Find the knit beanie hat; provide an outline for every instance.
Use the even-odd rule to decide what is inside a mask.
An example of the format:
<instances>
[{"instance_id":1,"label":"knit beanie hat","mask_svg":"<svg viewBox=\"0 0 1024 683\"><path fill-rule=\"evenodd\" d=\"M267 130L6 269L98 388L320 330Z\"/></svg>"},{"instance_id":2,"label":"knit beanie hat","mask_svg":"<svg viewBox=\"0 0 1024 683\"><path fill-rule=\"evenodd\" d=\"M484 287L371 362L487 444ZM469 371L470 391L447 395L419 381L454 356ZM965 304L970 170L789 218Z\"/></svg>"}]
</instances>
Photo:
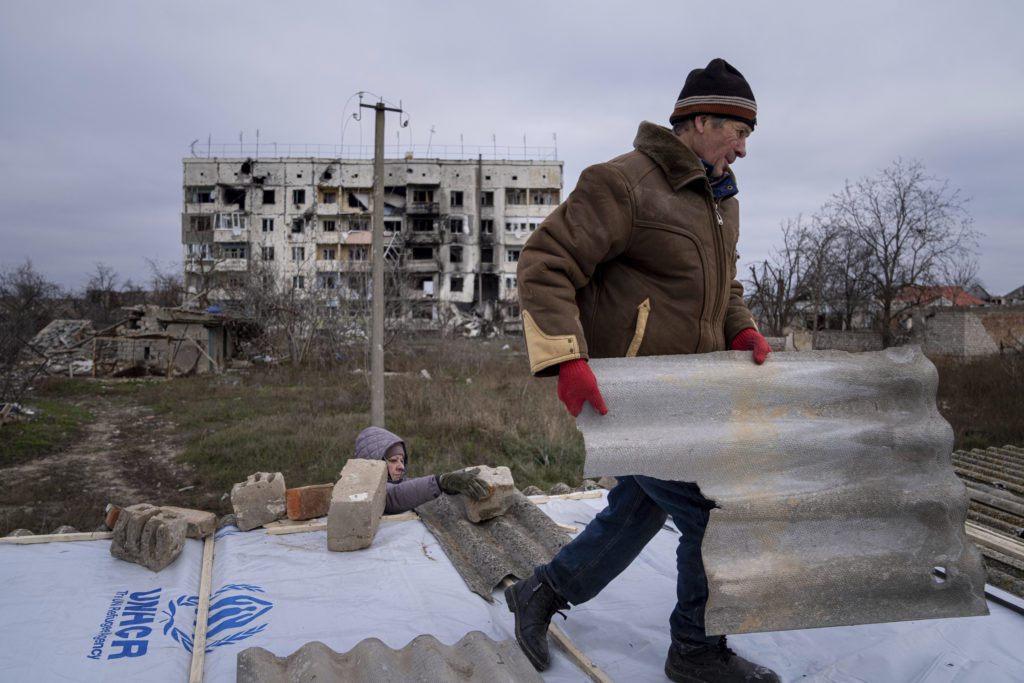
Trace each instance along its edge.
<instances>
[{"instance_id":1,"label":"knit beanie hat","mask_svg":"<svg viewBox=\"0 0 1024 683\"><path fill-rule=\"evenodd\" d=\"M753 129L756 123L757 106L751 88L741 73L723 59L717 58L710 61L706 68L692 70L687 77L670 118L671 125L702 114L716 115L737 120L746 123Z\"/></svg>"}]
</instances>

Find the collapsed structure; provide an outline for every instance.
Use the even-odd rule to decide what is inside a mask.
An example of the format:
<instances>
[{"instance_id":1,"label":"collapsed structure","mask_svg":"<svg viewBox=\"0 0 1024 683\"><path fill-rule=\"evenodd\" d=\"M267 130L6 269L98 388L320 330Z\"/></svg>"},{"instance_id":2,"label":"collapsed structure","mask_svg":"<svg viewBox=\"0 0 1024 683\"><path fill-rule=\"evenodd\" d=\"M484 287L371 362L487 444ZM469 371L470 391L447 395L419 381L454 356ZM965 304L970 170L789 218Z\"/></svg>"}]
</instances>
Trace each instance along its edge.
<instances>
[{"instance_id":1,"label":"collapsed structure","mask_svg":"<svg viewBox=\"0 0 1024 683\"><path fill-rule=\"evenodd\" d=\"M350 310L368 299L370 292L371 229L374 181L372 160L308 157L184 158L182 229L185 289L189 297L226 304L244 299L250 287L271 284L313 301L326 314ZM516 266L524 242L561 200L562 164L552 160L388 159L384 165L384 218L386 271L394 283L388 299L392 314L425 327L441 324L447 316L471 313L511 331L519 327Z\"/></svg>"}]
</instances>

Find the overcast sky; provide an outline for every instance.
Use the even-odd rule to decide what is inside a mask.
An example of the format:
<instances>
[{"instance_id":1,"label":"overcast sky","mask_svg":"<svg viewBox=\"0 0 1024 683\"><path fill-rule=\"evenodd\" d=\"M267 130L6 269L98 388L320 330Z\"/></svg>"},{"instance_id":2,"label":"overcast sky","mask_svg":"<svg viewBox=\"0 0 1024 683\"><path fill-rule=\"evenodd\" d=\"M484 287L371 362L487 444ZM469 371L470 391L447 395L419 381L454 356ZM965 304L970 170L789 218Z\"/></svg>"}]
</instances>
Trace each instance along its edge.
<instances>
[{"instance_id":1,"label":"overcast sky","mask_svg":"<svg viewBox=\"0 0 1024 683\"><path fill-rule=\"evenodd\" d=\"M846 181L873 174L897 158L914 159L962 193L982 239L979 246L980 277L990 292L1001 295L1024 283L1024 188L1019 167L1024 149L1024 4L1016 0L976 2L701 2L665 1L376 2L149 2L11 1L0 4L0 268L30 259L44 275L68 287L79 288L100 261L138 282L148 279L147 258L168 266L181 261L182 160L191 144L253 142L258 128L262 143L337 143L360 90L402 102L412 121L400 142L479 145L553 145L564 162L566 194L584 167L629 150L640 120L665 124L688 71L720 56L746 75L758 102L758 127L736 169L741 189L741 266L763 258L778 240L781 220L814 213ZM372 116L345 126L345 144L372 144ZM387 143L394 148L397 119L389 118Z\"/></svg>"}]
</instances>

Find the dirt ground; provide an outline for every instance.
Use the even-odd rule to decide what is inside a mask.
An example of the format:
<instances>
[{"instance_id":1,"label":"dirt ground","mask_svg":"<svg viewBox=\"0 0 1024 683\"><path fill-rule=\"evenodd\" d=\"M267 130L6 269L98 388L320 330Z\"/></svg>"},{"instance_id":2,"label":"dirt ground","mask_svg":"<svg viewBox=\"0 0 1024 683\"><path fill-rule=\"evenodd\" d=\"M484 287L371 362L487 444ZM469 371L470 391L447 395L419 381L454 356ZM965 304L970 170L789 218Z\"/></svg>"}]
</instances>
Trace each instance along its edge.
<instances>
[{"instance_id":1,"label":"dirt ground","mask_svg":"<svg viewBox=\"0 0 1024 683\"><path fill-rule=\"evenodd\" d=\"M176 437L174 424L153 414L151 410L123 397L90 397L86 406L94 415L81 438L66 451L0 469L0 537L17 528L26 528L36 533L49 533L65 523L81 531L92 531L102 527L106 504L111 503L123 506L141 502L181 505L195 502L189 467L175 461L182 448Z\"/></svg>"}]
</instances>

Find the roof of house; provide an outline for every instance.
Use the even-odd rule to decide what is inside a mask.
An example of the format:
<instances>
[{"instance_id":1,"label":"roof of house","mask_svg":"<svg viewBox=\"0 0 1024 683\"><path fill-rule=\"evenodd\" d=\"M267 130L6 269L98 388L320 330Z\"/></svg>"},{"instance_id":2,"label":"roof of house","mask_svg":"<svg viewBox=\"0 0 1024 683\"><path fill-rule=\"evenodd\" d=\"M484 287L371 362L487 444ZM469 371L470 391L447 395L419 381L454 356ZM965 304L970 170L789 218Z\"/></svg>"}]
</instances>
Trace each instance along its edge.
<instances>
[{"instance_id":1,"label":"roof of house","mask_svg":"<svg viewBox=\"0 0 1024 683\"><path fill-rule=\"evenodd\" d=\"M898 300L908 302L916 302L920 305L927 306L944 301L953 306L967 306L984 305L985 301L966 292L962 286L913 286L904 288L897 296Z\"/></svg>"}]
</instances>

